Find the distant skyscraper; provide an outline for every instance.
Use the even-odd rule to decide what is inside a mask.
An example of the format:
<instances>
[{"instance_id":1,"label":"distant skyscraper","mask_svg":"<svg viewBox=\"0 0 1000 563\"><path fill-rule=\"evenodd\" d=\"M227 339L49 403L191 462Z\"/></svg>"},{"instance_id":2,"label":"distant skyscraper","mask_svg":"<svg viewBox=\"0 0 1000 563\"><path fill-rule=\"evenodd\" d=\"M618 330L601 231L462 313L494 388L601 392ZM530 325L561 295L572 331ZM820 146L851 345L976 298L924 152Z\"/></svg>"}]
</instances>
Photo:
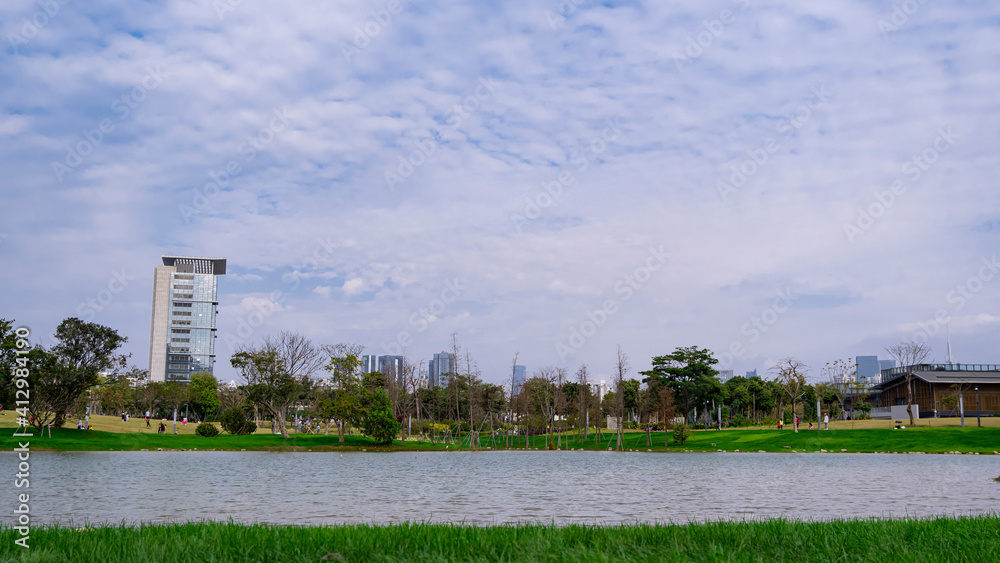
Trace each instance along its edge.
<instances>
[{"instance_id":1,"label":"distant skyscraper","mask_svg":"<svg viewBox=\"0 0 1000 563\"><path fill-rule=\"evenodd\" d=\"M361 373L363 374L377 372L379 371L378 362L378 356L374 355L363 355L360 357L361 363Z\"/></svg>"},{"instance_id":2,"label":"distant skyscraper","mask_svg":"<svg viewBox=\"0 0 1000 563\"><path fill-rule=\"evenodd\" d=\"M428 362L428 377L432 387L443 386L447 386L452 375L456 373L456 360L455 355L447 352L434 353L434 358Z\"/></svg>"},{"instance_id":3,"label":"distant skyscraper","mask_svg":"<svg viewBox=\"0 0 1000 563\"><path fill-rule=\"evenodd\" d=\"M863 378L869 382L877 376L880 376L880 370L879 361L877 356L856 356L856 374L859 381Z\"/></svg>"},{"instance_id":4,"label":"distant skyscraper","mask_svg":"<svg viewBox=\"0 0 1000 563\"><path fill-rule=\"evenodd\" d=\"M151 326L149 372L149 381L189 381L192 374L202 371L213 372L215 358L214 349L218 303L217 296L217 276L226 274L226 259L176 256L162 256L163 265L155 267Z\"/></svg>"},{"instance_id":5,"label":"distant skyscraper","mask_svg":"<svg viewBox=\"0 0 1000 563\"><path fill-rule=\"evenodd\" d=\"M385 355L378 358L378 371L386 376L386 381L395 380L397 384L403 384L403 356L393 355Z\"/></svg>"},{"instance_id":6,"label":"distant skyscraper","mask_svg":"<svg viewBox=\"0 0 1000 563\"><path fill-rule=\"evenodd\" d=\"M758 377L757 371L755 367L755 369L751 371L746 371L746 373L745 378L749 379L753 377Z\"/></svg>"},{"instance_id":7,"label":"distant skyscraper","mask_svg":"<svg viewBox=\"0 0 1000 563\"><path fill-rule=\"evenodd\" d=\"M879 360L879 369L882 370L891 369L896 367L896 360Z\"/></svg>"},{"instance_id":8,"label":"distant skyscraper","mask_svg":"<svg viewBox=\"0 0 1000 563\"><path fill-rule=\"evenodd\" d=\"M734 370L719 370L717 377L721 383L725 383L734 376Z\"/></svg>"},{"instance_id":9,"label":"distant skyscraper","mask_svg":"<svg viewBox=\"0 0 1000 563\"><path fill-rule=\"evenodd\" d=\"M522 365L515 365L513 372L513 391L514 395L518 394L526 380L526 366Z\"/></svg>"},{"instance_id":10,"label":"distant skyscraper","mask_svg":"<svg viewBox=\"0 0 1000 563\"><path fill-rule=\"evenodd\" d=\"M605 380L601 379L598 384L592 384L592 391L593 395L597 396L599 402L603 400L605 395L609 392L609 388Z\"/></svg>"}]
</instances>

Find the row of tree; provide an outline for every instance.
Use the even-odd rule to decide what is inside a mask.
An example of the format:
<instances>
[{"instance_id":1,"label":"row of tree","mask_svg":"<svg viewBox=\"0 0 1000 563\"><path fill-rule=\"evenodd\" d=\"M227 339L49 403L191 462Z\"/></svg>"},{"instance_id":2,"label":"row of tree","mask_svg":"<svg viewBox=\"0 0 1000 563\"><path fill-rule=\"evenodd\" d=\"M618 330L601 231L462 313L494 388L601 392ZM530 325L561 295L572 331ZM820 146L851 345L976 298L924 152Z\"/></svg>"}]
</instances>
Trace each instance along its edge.
<instances>
[{"instance_id":1,"label":"row of tree","mask_svg":"<svg viewBox=\"0 0 1000 563\"><path fill-rule=\"evenodd\" d=\"M509 446L515 436L531 437L543 434L561 448L568 430L577 430L574 440L588 439L594 427L597 441L603 439L605 423L615 431L610 441L621 447L621 432L626 425L643 428L648 432L677 422L751 425L789 418L793 425L800 411L805 419L820 420L815 403L832 415L842 414L846 402L854 412L867 410L866 391L843 385L852 367L846 360L826 365L831 383L806 384L806 365L793 358L784 358L771 367L772 379L734 377L723 383L718 379L717 360L707 348L679 347L670 354L653 357L651 369L639 373L641 380L629 377L629 359L618 347L611 390L602 397L595 393L586 364L571 375L564 367L544 367L518 387L514 377L515 354L509 386L483 382L477 366L466 351L464 370L457 367L444 387L422 388L423 375L406 357L398 373L361 373L361 355L365 348L354 344L316 345L302 335L286 332L237 349L229 361L245 378L245 386L220 388L211 373L194 374L189 383L147 381L145 371L128 367L127 357L117 352L126 339L110 328L70 317L58 326L52 348L35 347L20 361L12 322L0 319L0 367L9 375L19 361L29 366L32 400L29 409L33 426L62 425L74 411L151 413L157 417L186 405L202 421L234 408L243 410L256 421L270 419L273 432L289 437L288 421L305 431L329 431L335 424L341 441L349 428L356 428L384 443L413 431L412 422L415 418L418 435L479 445L484 434ZM6 375L0 383L0 399L6 406L15 402L12 378ZM457 338L453 334L453 354L461 359Z\"/></svg>"}]
</instances>

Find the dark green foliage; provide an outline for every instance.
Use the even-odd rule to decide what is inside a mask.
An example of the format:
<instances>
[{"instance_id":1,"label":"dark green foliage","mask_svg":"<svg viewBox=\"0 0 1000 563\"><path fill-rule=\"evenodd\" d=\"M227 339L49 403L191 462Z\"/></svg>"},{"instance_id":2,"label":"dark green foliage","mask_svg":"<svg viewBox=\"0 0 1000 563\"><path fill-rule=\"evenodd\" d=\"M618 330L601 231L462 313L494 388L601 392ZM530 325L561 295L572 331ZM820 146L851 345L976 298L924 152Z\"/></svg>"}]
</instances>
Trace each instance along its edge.
<instances>
[{"instance_id":1,"label":"dark green foliage","mask_svg":"<svg viewBox=\"0 0 1000 563\"><path fill-rule=\"evenodd\" d=\"M243 409L236 406L225 411L220 418L220 422L224 430L234 435L245 435L254 433L256 430L256 423L247 419Z\"/></svg>"},{"instance_id":2,"label":"dark green foliage","mask_svg":"<svg viewBox=\"0 0 1000 563\"><path fill-rule=\"evenodd\" d=\"M220 433L217 427L212 423L204 422L199 424L195 431L198 435L206 437L217 437Z\"/></svg>"},{"instance_id":3,"label":"dark green foliage","mask_svg":"<svg viewBox=\"0 0 1000 563\"><path fill-rule=\"evenodd\" d=\"M108 327L94 323L85 322L77 318L68 318L59 324L55 334L56 344L47 351L37 345L29 356L30 372L29 378L32 397L30 408L34 426L39 429L51 423L55 427L62 427L74 404L85 390L99 382L99 372L125 366L127 357L113 354L127 339Z\"/></svg>"},{"instance_id":4,"label":"dark green foliage","mask_svg":"<svg viewBox=\"0 0 1000 563\"><path fill-rule=\"evenodd\" d=\"M391 444L394 437L400 432L401 426L393 413L392 406L386 391L381 388L376 388L370 395L371 403L366 411L362 426L364 434L371 437L379 444Z\"/></svg>"},{"instance_id":5,"label":"dark green foliage","mask_svg":"<svg viewBox=\"0 0 1000 563\"><path fill-rule=\"evenodd\" d=\"M679 445L683 445L687 440L691 434L692 430L688 425L683 423L675 426L673 430L673 440L675 444Z\"/></svg>"}]
</instances>

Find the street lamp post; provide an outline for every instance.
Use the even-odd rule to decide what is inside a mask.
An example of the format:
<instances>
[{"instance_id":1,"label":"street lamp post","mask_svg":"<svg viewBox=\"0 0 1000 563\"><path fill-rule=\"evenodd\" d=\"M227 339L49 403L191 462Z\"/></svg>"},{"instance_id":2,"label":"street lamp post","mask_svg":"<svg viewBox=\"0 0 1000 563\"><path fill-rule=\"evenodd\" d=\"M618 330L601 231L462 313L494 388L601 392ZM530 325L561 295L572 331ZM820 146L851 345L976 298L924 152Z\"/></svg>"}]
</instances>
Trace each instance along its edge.
<instances>
[{"instance_id":1,"label":"street lamp post","mask_svg":"<svg viewBox=\"0 0 1000 563\"><path fill-rule=\"evenodd\" d=\"M977 427L981 427L981 418L979 398L978 391L978 386L975 387L976 399L977 421Z\"/></svg>"}]
</instances>

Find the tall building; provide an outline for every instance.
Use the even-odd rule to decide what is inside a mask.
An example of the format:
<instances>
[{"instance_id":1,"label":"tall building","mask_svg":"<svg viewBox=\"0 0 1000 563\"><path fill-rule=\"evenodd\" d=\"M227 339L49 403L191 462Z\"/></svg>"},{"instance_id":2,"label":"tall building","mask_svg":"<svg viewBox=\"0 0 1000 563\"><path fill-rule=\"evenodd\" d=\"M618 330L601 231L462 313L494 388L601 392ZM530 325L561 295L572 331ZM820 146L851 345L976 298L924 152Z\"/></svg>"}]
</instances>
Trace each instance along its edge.
<instances>
[{"instance_id":1,"label":"tall building","mask_svg":"<svg viewBox=\"0 0 1000 563\"><path fill-rule=\"evenodd\" d=\"M162 256L163 265L155 267L151 326L149 372L149 381L189 381L192 374L202 371L213 372L215 359L216 317L218 311L217 288L217 276L226 274L226 259L176 256Z\"/></svg>"},{"instance_id":2,"label":"tall building","mask_svg":"<svg viewBox=\"0 0 1000 563\"><path fill-rule=\"evenodd\" d=\"M457 367L456 358L454 354L446 352L434 353L434 358L428 362L428 376L431 387L446 387L450 380L451 376L457 372Z\"/></svg>"},{"instance_id":3,"label":"tall building","mask_svg":"<svg viewBox=\"0 0 1000 563\"><path fill-rule=\"evenodd\" d=\"M750 371L746 371L745 378L748 379L755 377L758 377L757 369L755 368L754 370Z\"/></svg>"},{"instance_id":4,"label":"tall building","mask_svg":"<svg viewBox=\"0 0 1000 563\"><path fill-rule=\"evenodd\" d=\"M378 364L378 356L374 355L363 355L360 357L361 363L361 373L363 374L375 372L379 371Z\"/></svg>"},{"instance_id":5,"label":"tall building","mask_svg":"<svg viewBox=\"0 0 1000 563\"><path fill-rule=\"evenodd\" d=\"M874 378L880 375L880 370L879 361L877 356L856 356L856 376L859 381L863 379L870 382Z\"/></svg>"},{"instance_id":6,"label":"tall building","mask_svg":"<svg viewBox=\"0 0 1000 563\"><path fill-rule=\"evenodd\" d=\"M397 355L384 355L378 357L378 371L386 376L386 381L393 380L398 384L403 384L403 356Z\"/></svg>"},{"instance_id":7,"label":"tall building","mask_svg":"<svg viewBox=\"0 0 1000 563\"><path fill-rule=\"evenodd\" d=\"M605 395L610 391L605 379L601 379L598 384L592 384L592 394L598 397L598 402L603 401Z\"/></svg>"},{"instance_id":8,"label":"tall building","mask_svg":"<svg viewBox=\"0 0 1000 563\"><path fill-rule=\"evenodd\" d=\"M717 378L721 383L725 383L729 380L733 378L734 374L734 370L719 370Z\"/></svg>"},{"instance_id":9,"label":"tall building","mask_svg":"<svg viewBox=\"0 0 1000 563\"><path fill-rule=\"evenodd\" d=\"M515 395L519 393L526 380L526 366L522 365L515 365L513 372L513 394Z\"/></svg>"}]
</instances>

